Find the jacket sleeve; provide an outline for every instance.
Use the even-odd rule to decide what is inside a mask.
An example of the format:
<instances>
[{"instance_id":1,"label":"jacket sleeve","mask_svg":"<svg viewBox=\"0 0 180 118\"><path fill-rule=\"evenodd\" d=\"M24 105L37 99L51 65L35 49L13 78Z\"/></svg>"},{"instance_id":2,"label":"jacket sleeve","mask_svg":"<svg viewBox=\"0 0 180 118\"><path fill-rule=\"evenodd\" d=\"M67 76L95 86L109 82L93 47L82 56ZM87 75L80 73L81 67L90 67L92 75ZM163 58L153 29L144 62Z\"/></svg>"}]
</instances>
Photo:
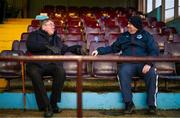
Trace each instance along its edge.
<instances>
[{"instance_id":1,"label":"jacket sleeve","mask_svg":"<svg viewBox=\"0 0 180 118\"><path fill-rule=\"evenodd\" d=\"M48 45L48 43L46 42L41 41L37 40L37 34L33 32L32 34L31 32L26 42L26 44L28 51L36 52L39 51L37 52L42 51L46 51L47 49L46 45Z\"/></svg>"},{"instance_id":2,"label":"jacket sleeve","mask_svg":"<svg viewBox=\"0 0 180 118\"><path fill-rule=\"evenodd\" d=\"M97 48L98 54L101 55L112 53L116 53L120 51L121 50L121 46L122 40L121 42L122 38L121 35L111 46L101 47Z\"/></svg>"},{"instance_id":3,"label":"jacket sleeve","mask_svg":"<svg viewBox=\"0 0 180 118\"><path fill-rule=\"evenodd\" d=\"M158 56L159 54L159 48L157 43L154 39L152 35L148 34L150 35L146 38L148 38L147 45L147 50L149 54L149 56Z\"/></svg>"}]
</instances>

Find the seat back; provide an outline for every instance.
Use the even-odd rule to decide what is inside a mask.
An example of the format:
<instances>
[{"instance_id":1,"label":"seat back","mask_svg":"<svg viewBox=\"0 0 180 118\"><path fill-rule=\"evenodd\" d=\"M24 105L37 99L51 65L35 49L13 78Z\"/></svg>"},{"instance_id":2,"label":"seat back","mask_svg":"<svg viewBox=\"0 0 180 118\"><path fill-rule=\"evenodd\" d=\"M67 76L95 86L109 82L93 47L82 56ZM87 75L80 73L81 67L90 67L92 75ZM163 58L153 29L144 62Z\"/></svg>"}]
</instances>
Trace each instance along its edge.
<instances>
[{"instance_id":1,"label":"seat back","mask_svg":"<svg viewBox=\"0 0 180 118\"><path fill-rule=\"evenodd\" d=\"M71 40L76 41L83 40L83 38L82 33L67 33L65 39L66 41Z\"/></svg>"},{"instance_id":2,"label":"seat back","mask_svg":"<svg viewBox=\"0 0 180 118\"><path fill-rule=\"evenodd\" d=\"M66 62L63 62L63 66L66 72L66 76L68 77L75 78L77 77L77 62L73 61L72 62L70 61ZM77 41L71 40L67 40L69 41L65 41L64 44L69 45L67 46L79 45L83 46L84 44L85 43L81 40ZM88 69L87 70L88 63L87 62L83 62L82 69L82 73L84 77L88 77L89 76ZM75 55L70 52L69 52L64 55Z\"/></svg>"},{"instance_id":3,"label":"seat back","mask_svg":"<svg viewBox=\"0 0 180 118\"><path fill-rule=\"evenodd\" d=\"M105 36L104 38L105 34L103 33L89 33L89 35L88 33L86 37L87 43L87 49L89 49L90 43L93 41L99 42L100 41L105 41Z\"/></svg>"},{"instance_id":4,"label":"seat back","mask_svg":"<svg viewBox=\"0 0 180 118\"><path fill-rule=\"evenodd\" d=\"M15 50L19 50L19 40L14 40L12 44L12 49L10 49L14 51Z\"/></svg>"},{"instance_id":5,"label":"seat back","mask_svg":"<svg viewBox=\"0 0 180 118\"><path fill-rule=\"evenodd\" d=\"M25 55L27 51L26 41L24 40L22 41L20 41L19 44L19 50L23 52Z\"/></svg>"},{"instance_id":6,"label":"seat back","mask_svg":"<svg viewBox=\"0 0 180 118\"><path fill-rule=\"evenodd\" d=\"M103 61L105 62L93 62L92 65L92 74L94 77L101 78L116 78L117 74L117 62L109 62ZM90 44L90 54L99 47L103 47L109 44L106 43L108 42L102 42L104 41L98 42L94 42L93 40ZM112 56L112 54L109 54L109 56Z\"/></svg>"},{"instance_id":7,"label":"seat back","mask_svg":"<svg viewBox=\"0 0 180 118\"><path fill-rule=\"evenodd\" d=\"M20 62L12 61L0 61L0 76L7 79L11 79L16 78L21 76L21 67ZM23 52L19 51L5 50L3 50L0 54L0 56L18 56L23 55Z\"/></svg>"},{"instance_id":8,"label":"seat back","mask_svg":"<svg viewBox=\"0 0 180 118\"><path fill-rule=\"evenodd\" d=\"M21 34L21 41L26 41L29 35L29 33L27 32L25 32Z\"/></svg>"},{"instance_id":9,"label":"seat back","mask_svg":"<svg viewBox=\"0 0 180 118\"><path fill-rule=\"evenodd\" d=\"M173 42L180 42L180 34L174 34L173 37Z\"/></svg>"},{"instance_id":10,"label":"seat back","mask_svg":"<svg viewBox=\"0 0 180 118\"><path fill-rule=\"evenodd\" d=\"M169 42L165 43L166 48L165 48L164 52L173 56L180 56L180 42L174 42L168 43Z\"/></svg>"},{"instance_id":11,"label":"seat back","mask_svg":"<svg viewBox=\"0 0 180 118\"><path fill-rule=\"evenodd\" d=\"M27 32L32 32L37 30L41 27L39 26L35 26L29 25L27 28Z\"/></svg>"},{"instance_id":12,"label":"seat back","mask_svg":"<svg viewBox=\"0 0 180 118\"><path fill-rule=\"evenodd\" d=\"M163 51L164 49L165 42L169 41L168 40L168 36L165 35L153 34L153 36L155 40L158 44L160 50Z\"/></svg>"},{"instance_id":13,"label":"seat back","mask_svg":"<svg viewBox=\"0 0 180 118\"><path fill-rule=\"evenodd\" d=\"M114 44L112 43L115 42L117 39L121 34L119 33L110 33L108 37L107 38L109 46L110 45Z\"/></svg>"},{"instance_id":14,"label":"seat back","mask_svg":"<svg viewBox=\"0 0 180 118\"><path fill-rule=\"evenodd\" d=\"M176 71L175 62L156 62L155 67L156 65L157 71L159 74L167 75L171 75L176 74ZM171 43L165 42L164 47L164 52L163 56L170 56L168 57L173 56L179 56L180 54L180 43Z\"/></svg>"}]
</instances>

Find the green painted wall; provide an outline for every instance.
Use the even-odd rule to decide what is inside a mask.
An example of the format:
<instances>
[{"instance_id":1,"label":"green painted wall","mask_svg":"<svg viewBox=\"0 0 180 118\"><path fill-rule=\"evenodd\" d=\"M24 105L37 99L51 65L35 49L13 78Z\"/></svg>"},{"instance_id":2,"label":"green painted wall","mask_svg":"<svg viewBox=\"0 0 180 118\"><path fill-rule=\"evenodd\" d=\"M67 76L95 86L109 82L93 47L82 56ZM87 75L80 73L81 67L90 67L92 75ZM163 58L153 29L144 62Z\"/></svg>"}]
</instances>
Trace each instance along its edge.
<instances>
[{"instance_id":1,"label":"green painted wall","mask_svg":"<svg viewBox=\"0 0 180 118\"><path fill-rule=\"evenodd\" d=\"M175 19L171 21L166 23L168 25L166 26L175 27L179 35L180 33L180 18L176 18L178 19Z\"/></svg>"},{"instance_id":2,"label":"green painted wall","mask_svg":"<svg viewBox=\"0 0 180 118\"><path fill-rule=\"evenodd\" d=\"M149 17L152 16L157 18L158 21L161 21L161 6L155 9L146 15Z\"/></svg>"}]
</instances>

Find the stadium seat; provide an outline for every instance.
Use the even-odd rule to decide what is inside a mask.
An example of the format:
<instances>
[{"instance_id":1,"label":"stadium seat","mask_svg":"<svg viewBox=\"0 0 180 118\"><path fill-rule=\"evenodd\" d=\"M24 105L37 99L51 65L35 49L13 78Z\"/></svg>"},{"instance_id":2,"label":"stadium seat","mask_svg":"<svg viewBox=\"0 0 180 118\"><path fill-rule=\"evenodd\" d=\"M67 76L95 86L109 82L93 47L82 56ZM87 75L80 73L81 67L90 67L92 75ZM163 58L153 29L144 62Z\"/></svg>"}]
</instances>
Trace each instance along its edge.
<instances>
[{"instance_id":1,"label":"stadium seat","mask_svg":"<svg viewBox=\"0 0 180 118\"><path fill-rule=\"evenodd\" d=\"M157 71L159 75L160 80L161 79L164 79L165 81L165 87L167 91L168 89L168 83L166 82L171 81L179 81L180 79L180 75L177 74L176 65L179 63L171 62L159 62L157 63L162 65L156 65L158 71ZM166 42L165 45L164 56L169 56L167 57L174 56L180 56L180 43L170 43Z\"/></svg>"},{"instance_id":2,"label":"stadium seat","mask_svg":"<svg viewBox=\"0 0 180 118\"><path fill-rule=\"evenodd\" d=\"M7 87L9 90L10 86L10 80L13 79L20 79L21 77L21 66L20 62L5 61L1 61L0 64L0 78L4 78L8 81L8 85ZM0 54L0 56L19 56L21 55L22 57L23 53L23 52L15 50L14 51L10 50L3 50Z\"/></svg>"},{"instance_id":3,"label":"stadium seat","mask_svg":"<svg viewBox=\"0 0 180 118\"><path fill-rule=\"evenodd\" d=\"M30 32L38 30L38 29L41 27L37 26L28 25L27 30L27 32Z\"/></svg>"},{"instance_id":4,"label":"stadium seat","mask_svg":"<svg viewBox=\"0 0 180 118\"><path fill-rule=\"evenodd\" d=\"M27 41L23 40L19 42L19 50L23 52L25 55L27 52L26 42Z\"/></svg>"},{"instance_id":5,"label":"stadium seat","mask_svg":"<svg viewBox=\"0 0 180 118\"><path fill-rule=\"evenodd\" d=\"M19 50L19 40L14 40L12 44L12 49L10 50L15 51Z\"/></svg>"},{"instance_id":6,"label":"stadium seat","mask_svg":"<svg viewBox=\"0 0 180 118\"><path fill-rule=\"evenodd\" d=\"M67 33L82 33L83 31L82 32L82 27L78 26L79 27L72 26L68 26L67 29Z\"/></svg>"},{"instance_id":7,"label":"stadium seat","mask_svg":"<svg viewBox=\"0 0 180 118\"><path fill-rule=\"evenodd\" d=\"M173 37L173 42L180 42L180 34L174 34Z\"/></svg>"},{"instance_id":8,"label":"stadium seat","mask_svg":"<svg viewBox=\"0 0 180 118\"><path fill-rule=\"evenodd\" d=\"M103 33L89 33L86 35L87 49L89 49L90 43L92 41L96 41L97 42L101 41L105 41L105 34Z\"/></svg>"},{"instance_id":9,"label":"stadium seat","mask_svg":"<svg viewBox=\"0 0 180 118\"><path fill-rule=\"evenodd\" d=\"M108 44L110 45L114 44L112 43L115 42L117 39L121 34L122 33L110 33L109 36L105 37L108 38L105 40L108 40Z\"/></svg>"},{"instance_id":10,"label":"stadium seat","mask_svg":"<svg viewBox=\"0 0 180 118\"><path fill-rule=\"evenodd\" d=\"M66 33L66 36L65 41L71 40L76 41L82 40L81 41L83 40L83 36L82 33Z\"/></svg>"},{"instance_id":11,"label":"stadium seat","mask_svg":"<svg viewBox=\"0 0 180 118\"><path fill-rule=\"evenodd\" d=\"M93 62L92 65L92 75L97 78L104 78L104 79L106 78L111 79L109 78L113 79L111 78L116 78L117 74L117 62ZM90 43L90 49L89 53L91 54L92 52L93 51L97 49L99 47L103 47L109 44L107 44L107 40L106 42L102 41L97 42L93 41ZM112 54L109 54L110 57Z\"/></svg>"},{"instance_id":12,"label":"stadium seat","mask_svg":"<svg viewBox=\"0 0 180 118\"><path fill-rule=\"evenodd\" d=\"M33 19L31 22L31 26L36 26L34 27L40 26L40 20Z\"/></svg>"},{"instance_id":13,"label":"stadium seat","mask_svg":"<svg viewBox=\"0 0 180 118\"><path fill-rule=\"evenodd\" d=\"M20 41L26 41L29 35L29 33L27 32L25 32L21 34L21 38Z\"/></svg>"},{"instance_id":14,"label":"stadium seat","mask_svg":"<svg viewBox=\"0 0 180 118\"><path fill-rule=\"evenodd\" d=\"M76 78L77 76L77 62L73 62L72 60L72 62L68 61L69 62L63 62L63 65L66 72L66 76L72 78ZM83 46L84 44L85 43L81 40L77 41L71 40L67 40L69 41L65 41L64 44L69 45L67 46L79 45ZM88 71L88 63L86 62L84 62L82 66L82 73L83 77L89 77L90 75ZM70 52L69 52L64 55L75 55Z\"/></svg>"},{"instance_id":15,"label":"stadium seat","mask_svg":"<svg viewBox=\"0 0 180 118\"><path fill-rule=\"evenodd\" d=\"M153 36L155 40L158 44L160 51L164 52L162 51L164 51L164 46L165 42L169 41L168 40L168 36L164 35L157 34L153 34Z\"/></svg>"}]
</instances>

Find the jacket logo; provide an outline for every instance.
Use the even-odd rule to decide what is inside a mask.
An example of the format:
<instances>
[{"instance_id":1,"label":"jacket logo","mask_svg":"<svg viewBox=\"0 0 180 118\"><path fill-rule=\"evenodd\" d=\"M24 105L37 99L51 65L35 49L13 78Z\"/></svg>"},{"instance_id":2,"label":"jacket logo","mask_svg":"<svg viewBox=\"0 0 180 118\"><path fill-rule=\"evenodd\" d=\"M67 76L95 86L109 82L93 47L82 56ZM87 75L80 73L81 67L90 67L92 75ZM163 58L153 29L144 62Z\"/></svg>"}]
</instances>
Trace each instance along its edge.
<instances>
[{"instance_id":1,"label":"jacket logo","mask_svg":"<svg viewBox=\"0 0 180 118\"><path fill-rule=\"evenodd\" d=\"M142 37L142 35L140 33L138 36L137 34L137 39L141 39Z\"/></svg>"}]
</instances>

